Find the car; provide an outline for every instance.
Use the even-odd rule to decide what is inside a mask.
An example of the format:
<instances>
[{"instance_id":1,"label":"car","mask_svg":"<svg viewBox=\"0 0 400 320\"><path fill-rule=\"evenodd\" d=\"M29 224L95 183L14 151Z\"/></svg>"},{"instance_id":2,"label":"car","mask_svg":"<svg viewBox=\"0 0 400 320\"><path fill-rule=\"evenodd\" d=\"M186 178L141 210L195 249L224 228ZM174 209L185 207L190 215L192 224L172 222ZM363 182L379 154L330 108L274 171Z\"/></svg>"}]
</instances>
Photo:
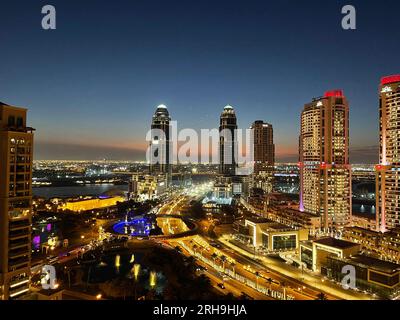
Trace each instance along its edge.
<instances>
[{"instance_id":1,"label":"car","mask_svg":"<svg viewBox=\"0 0 400 320\"><path fill-rule=\"evenodd\" d=\"M223 283L219 283L218 286L219 288L224 289L225 289L225 287Z\"/></svg>"},{"instance_id":2,"label":"car","mask_svg":"<svg viewBox=\"0 0 400 320\"><path fill-rule=\"evenodd\" d=\"M198 268L203 271L207 271L208 270L207 267L201 266L198 267Z\"/></svg>"}]
</instances>

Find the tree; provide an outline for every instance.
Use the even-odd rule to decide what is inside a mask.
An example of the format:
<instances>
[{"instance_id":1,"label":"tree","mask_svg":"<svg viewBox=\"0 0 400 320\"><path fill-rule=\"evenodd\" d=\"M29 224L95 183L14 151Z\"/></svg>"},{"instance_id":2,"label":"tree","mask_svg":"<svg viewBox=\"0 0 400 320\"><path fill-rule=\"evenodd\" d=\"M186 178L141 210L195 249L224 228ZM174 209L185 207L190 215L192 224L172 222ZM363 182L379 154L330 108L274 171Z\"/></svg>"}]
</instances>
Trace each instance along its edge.
<instances>
[{"instance_id":1,"label":"tree","mask_svg":"<svg viewBox=\"0 0 400 320\"><path fill-rule=\"evenodd\" d=\"M231 262L230 265L231 265L234 276L236 275L236 271L235 266L236 268L236 263L235 262Z\"/></svg>"},{"instance_id":2,"label":"tree","mask_svg":"<svg viewBox=\"0 0 400 320\"><path fill-rule=\"evenodd\" d=\"M328 300L328 299L325 293L321 292L317 295L317 299L315 300Z\"/></svg>"},{"instance_id":3,"label":"tree","mask_svg":"<svg viewBox=\"0 0 400 320\"><path fill-rule=\"evenodd\" d=\"M286 282L282 281L281 284L282 289L283 287L284 300L286 300L286 285L287 287Z\"/></svg>"},{"instance_id":4,"label":"tree","mask_svg":"<svg viewBox=\"0 0 400 320\"><path fill-rule=\"evenodd\" d=\"M178 253L181 253L182 251L182 249L178 246L176 246L175 249Z\"/></svg>"},{"instance_id":5,"label":"tree","mask_svg":"<svg viewBox=\"0 0 400 320\"><path fill-rule=\"evenodd\" d=\"M125 300L127 296L129 296L132 291L132 283L129 279L125 278L117 278L110 281L100 284L100 289L104 292L107 297L118 299L122 299Z\"/></svg>"},{"instance_id":6,"label":"tree","mask_svg":"<svg viewBox=\"0 0 400 320\"><path fill-rule=\"evenodd\" d=\"M203 219L207 216L206 215L201 202L197 201L196 201L191 204L190 212L189 210L191 216L195 219Z\"/></svg>"},{"instance_id":7,"label":"tree","mask_svg":"<svg viewBox=\"0 0 400 320\"><path fill-rule=\"evenodd\" d=\"M255 273L256 279L256 289L258 289L258 281L260 274L257 270Z\"/></svg>"},{"instance_id":8,"label":"tree","mask_svg":"<svg viewBox=\"0 0 400 320\"><path fill-rule=\"evenodd\" d=\"M223 266L222 264L223 270L224 272L225 270L225 264L227 260L227 257L223 255L220 257L220 261L221 259Z\"/></svg>"},{"instance_id":9,"label":"tree","mask_svg":"<svg viewBox=\"0 0 400 320\"><path fill-rule=\"evenodd\" d=\"M211 258L214 260L214 264L216 264L216 260L218 257L218 255L214 252L211 256Z\"/></svg>"},{"instance_id":10,"label":"tree","mask_svg":"<svg viewBox=\"0 0 400 320\"><path fill-rule=\"evenodd\" d=\"M272 278L268 278L267 281L269 285L269 290L272 291L272 287L273 279Z\"/></svg>"}]
</instances>

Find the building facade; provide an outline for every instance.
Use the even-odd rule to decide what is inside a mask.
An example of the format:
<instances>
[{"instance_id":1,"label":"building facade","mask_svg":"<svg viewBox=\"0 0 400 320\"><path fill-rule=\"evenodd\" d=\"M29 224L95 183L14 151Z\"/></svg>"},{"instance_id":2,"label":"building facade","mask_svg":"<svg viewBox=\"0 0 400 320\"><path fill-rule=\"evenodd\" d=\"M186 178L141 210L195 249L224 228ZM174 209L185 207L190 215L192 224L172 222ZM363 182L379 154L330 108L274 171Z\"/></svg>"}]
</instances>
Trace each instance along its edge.
<instances>
[{"instance_id":1,"label":"building facade","mask_svg":"<svg viewBox=\"0 0 400 320\"><path fill-rule=\"evenodd\" d=\"M132 174L132 179L129 184L129 198L140 201L152 200L162 195L166 192L167 188L167 179L166 175L145 175L138 173Z\"/></svg>"},{"instance_id":2,"label":"building facade","mask_svg":"<svg viewBox=\"0 0 400 320\"><path fill-rule=\"evenodd\" d=\"M289 227L262 217L249 217L245 219L235 221L234 225L234 229L236 232L236 237L243 240L256 249L263 250L270 252L289 251L293 251L299 248L300 241L308 241L308 231L304 229Z\"/></svg>"},{"instance_id":3,"label":"building facade","mask_svg":"<svg viewBox=\"0 0 400 320\"><path fill-rule=\"evenodd\" d=\"M236 116L235 111L232 106L227 105L224 109L220 117L220 122L219 131L220 135L219 148L219 158L220 162L219 167L219 174L227 176L232 176L236 174L236 162L238 149L237 148L237 139L236 135L237 125L237 120Z\"/></svg>"},{"instance_id":4,"label":"building facade","mask_svg":"<svg viewBox=\"0 0 400 320\"><path fill-rule=\"evenodd\" d=\"M326 92L323 97L317 98L310 103L306 104L301 115L301 128L299 145L300 195L300 210L320 215L323 229L328 230L342 228L350 223L351 217L352 198L351 193L351 167L349 163L349 106L346 98L341 90Z\"/></svg>"},{"instance_id":5,"label":"building facade","mask_svg":"<svg viewBox=\"0 0 400 320\"><path fill-rule=\"evenodd\" d=\"M379 107L380 119L380 164L376 166L376 206L377 210L376 219L377 229L384 233L389 229L395 228L400 226L400 128L400 75L383 77L380 84L380 103Z\"/></svg>"},{"instance_id":6,"label":"building facade","mask_svg":"<svg viewBox=\"0 0 400 320\"><path fill-rule=\"evenodd\" d=\"M154 115L153 115L151 127L151 138L148 159L150 162L150 174L154 175L163 174L167 176L168 185L172 178L172 169L171 162L172 158L171 135L171 126L170 124L171 120L168 109L165 105L158 106Z\"/></svg>"},{"instance_id":7,"label":"building facade","mask_svg":"<svg viewBox=\"0 0 400 320\"><path fill-rule=\"evenodd\" d=\"M111 207L116 205L120 202L125 202L126 201L125 197L117 196L112 197L103 197L88 199L83 199L68 201L58 206L59 210L71 211L77 213L93 210Z\"/></svg>"},{"instance_id":8,"label":"building facade","mask_svg":"<svg viewBox=\"0 0 400 320\"><path fill-rule=\"evenodd\" d=\"M275 159L275 148L273 134L273 128L271 124L258 120L253 123L251 127L253 140L254 170L252 177L252 188L262 189L266 193L271 193L273 188L273 183Z\"/></svg>"},{"instance_id":9,"label":"building facade","mask_svg":"<svg viewBox=\"0 0 400 320\"><path fill-rule=\"evenodd\" d=\"M18 298L29 291L31 255L32 193L32 183L33 129L27 126L27 110L0 103L0 220L0 299L6 300Z\"/></svg>"}]
</instances>

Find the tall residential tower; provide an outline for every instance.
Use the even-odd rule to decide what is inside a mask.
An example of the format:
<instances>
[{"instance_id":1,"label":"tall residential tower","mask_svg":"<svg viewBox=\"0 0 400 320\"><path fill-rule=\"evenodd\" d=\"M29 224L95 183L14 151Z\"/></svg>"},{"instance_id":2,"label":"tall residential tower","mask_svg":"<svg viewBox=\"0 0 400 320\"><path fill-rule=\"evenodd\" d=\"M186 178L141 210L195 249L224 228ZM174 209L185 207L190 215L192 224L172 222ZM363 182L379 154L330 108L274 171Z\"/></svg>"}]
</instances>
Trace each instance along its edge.
<instances>
[{"instance_id":1,"label":"tall residential tower","mask_svg":"<svg viewBox=\"0 0 400 320\"><path fill-rule=\"evenodd\" d=\"M31 231L32 184L33 129L28 127L26 123L27 110L0 103L0 220L0 300L14 299L29 291L31 250Z\"/></svg>"},{"instance_id":2,"label":"tall residential tower","mask_svg":"<svg viewBox=\"0 0 400 320\"><path fill-rule=\"evenodd\" d=\"M168 182L172 180L171 153L171 143L170 139L171 131L170 123L171 119L167 107L164 105L158 106L154 115L153 115L151 127L151 132L150 153L149 157L150 165L150 173L153 175L157 175L162 174L166 176Z\"/></svg>"},{"instance_id":3,"label":"tall residential tower","mask_svg":"<svg viewBox=\"0 0 400 320\"><path fill-rule=\"evenodd\" d=\"M253 122L251 128L253 136L254 168L252 183L252 187L261 189L268 193L272 192L273 177L275 161L275 148L273 136L273 129L272 125L261 120Z\"/></svg>"},{"instance_id":4,"label":"tall residential tower","mask_svg":"<svg viewBox=\"0 0 400 320\"><path fill-rule=\"evenodd\" d=\"M351 168L349 162L349 106L346 98L341 90L326 92L324 96L315 99L310 103L306 104L301 115L301 124L299 156L300 176L300 210L320 215L323 229L328 230L337 229L347 225L351 219L351 208L352 204L351 193Z\"/></svg>"},{"instance_id":5,"label":"tall residential tower","mask_svg":"<svg viewBox=\"0 0 400 320\"><path fill-rule=\"evenodd\" d=\"M228 105L224 109L220 117L220 123L219 130L220 134L219 151L220 164L219 167L219 174L227 176L234 176L236 172L237 146L236 132L237 128L237 120L236 116L235 111L232 106Z\"/></svg>"},{"instance_id":6,"label":"tall residential tower","mask_svg":"<svg viewBox=\"0 0 400 320\"><path fill-rule=\"evenodd\" d=\"M379 89L380 95L380 104L379 108L380 118L380 164L376 166L376 184L377 230L384 232L400 226L400 75L395 75L382 78Z\"/></svg>"}]
</instances>

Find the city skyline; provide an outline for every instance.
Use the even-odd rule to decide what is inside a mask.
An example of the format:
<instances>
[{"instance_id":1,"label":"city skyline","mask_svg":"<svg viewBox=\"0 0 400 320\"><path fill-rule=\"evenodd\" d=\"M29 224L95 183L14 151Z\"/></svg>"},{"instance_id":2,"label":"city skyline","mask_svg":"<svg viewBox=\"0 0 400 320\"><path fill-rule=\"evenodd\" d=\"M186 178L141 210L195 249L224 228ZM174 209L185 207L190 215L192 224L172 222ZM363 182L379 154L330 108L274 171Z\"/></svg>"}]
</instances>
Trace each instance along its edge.
<instances>
[{"instance_id":1,"label":"city skyline","mask_svg":"<svg viewBox=\"0 0 400 320\"><path fill-rule=\"evenodd\" d=\"M165 103L181 128L217 128L220 111L228 103L236 109L239 128L246 128L259 118L274 125L277 162L297 162L298 117L305 102L328 90L343 89L350 102L350 163L379 163L379 103L377 96L379 81L382 76L400 73L394 63L400 44L386 30L396 26L395 11L397 2L390 2L391 12L371 3L354 2L358 15L358 28L354 31L345 31L340 28L342 3L320 4L314 0L299 4L288 1L277 4L256 1L250 6L244 2L226 3L186 3L171 0L167 5L157 1L143 3L120 1L113 4L97 1L95 11L90 4L75 5L58 1L53 3L57 9L57 31L44 32L40 27L40 7L34 4L24 4L25 12L18 12L17 3L1 3L2 9L8 13L0 37L8 44L0 54L3 72L0 76L3 103L29 108L29 121L36 129L35 159L97 159L144 160L147 143L145 139L149 121L157 105ZM108 11L117 13L114 18ZM224 11L224 19L218 18ZM164 10L153 10L157 6Z\"/></svg>"}]
</instances>

